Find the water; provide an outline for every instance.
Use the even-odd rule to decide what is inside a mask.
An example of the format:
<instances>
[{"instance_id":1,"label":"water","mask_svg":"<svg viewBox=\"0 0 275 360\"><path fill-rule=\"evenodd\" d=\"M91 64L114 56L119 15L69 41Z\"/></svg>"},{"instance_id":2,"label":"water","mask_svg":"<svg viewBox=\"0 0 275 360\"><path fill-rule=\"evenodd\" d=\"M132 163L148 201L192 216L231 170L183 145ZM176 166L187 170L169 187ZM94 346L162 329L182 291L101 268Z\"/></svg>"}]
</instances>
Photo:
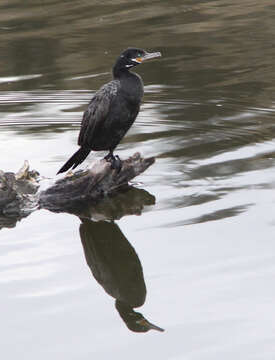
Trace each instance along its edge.
<instances>
[{"instance_id":1,"label":"water","mask_svg":"<svg viewBox=\"0 0 275 360\"><path fill-rule=\"evenodd\" d=\"M144 283L147 289L146 302L137 310L152 323L165 329L164 334L153 330L143 334L130 331L115 309L113 296L118 286L112 279L110 286L96 281L87 265L80 236L81 220L73 215L38 211L17 223L16 227L2 229L0 242L1 332L1 355L7 359L76 359L143 358L203 360L212 359L273 359L275 350L274 279L275 272L274 213L275 124L274 5L272 1L235 0L203 1L83 1L34 1L2 0L0 7L0 38L1 170L16 171L27 158L32 167L51 179L64 162L77 148L76 143L82 112L95 90L110 79L110 67L121 49L132 46L161 51L164 58L136 68L146 84L143 106L136 123L118 148L118 152L123 159L138 150L145 156L156 156L156 163L137 179L139 183L137 192L105 207L97 215L117 218L114 223L89 224L92 241L121 241L133 256L131 263L138 264L139 281L132 289L141 289L138 293L140 304L145 299ZM84 165L104 154L90 154ZM99 270L107 271L106 264L98 258ZM124 269L116 278L123 279Z\"/></svg>"}]
</instances>

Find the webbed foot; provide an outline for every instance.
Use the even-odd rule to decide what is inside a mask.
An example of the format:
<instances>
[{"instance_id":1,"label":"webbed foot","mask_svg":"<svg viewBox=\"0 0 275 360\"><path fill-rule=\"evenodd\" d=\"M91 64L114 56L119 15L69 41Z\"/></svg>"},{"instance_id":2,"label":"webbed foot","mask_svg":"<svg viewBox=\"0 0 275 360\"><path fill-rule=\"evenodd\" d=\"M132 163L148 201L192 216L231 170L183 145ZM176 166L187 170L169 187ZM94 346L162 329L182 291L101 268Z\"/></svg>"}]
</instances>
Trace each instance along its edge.
<instances>
[{"instance_id":1,"label":"webbed foot","mask_svg":"<svg viewBox=\"0 0 275 360\"><path fill-rule=\"evenodd\" d=\"M117 169L118 174L121 170L122 166L122 164L121 160L118 155L114 156L111 160L111 168L115 169L116 171Z\"/></svg>"},{"instance_id":2,"label":"webbed foot","mask_svg":"<svg viewBox=\"0 0 275 360\"><path fill-rule=\"evenodd\" d=\"M114 156L112 152L110 152L103 158L107 161L111 161L111 160Z\"/></svg>"},{"instance_id":3,"label":"webbed foot","mask_svg":"<svg viewBox=\"0 0 275 360\"><path fill-rule=\"evenodd\" d=\"M118 155L115 156L111 153L108 154L108 155L104 157L105 160L111 163L111 168L117 170L118 174L121 170L122 166L122 164L121 160Z\"/></svg>"}]
</instances>

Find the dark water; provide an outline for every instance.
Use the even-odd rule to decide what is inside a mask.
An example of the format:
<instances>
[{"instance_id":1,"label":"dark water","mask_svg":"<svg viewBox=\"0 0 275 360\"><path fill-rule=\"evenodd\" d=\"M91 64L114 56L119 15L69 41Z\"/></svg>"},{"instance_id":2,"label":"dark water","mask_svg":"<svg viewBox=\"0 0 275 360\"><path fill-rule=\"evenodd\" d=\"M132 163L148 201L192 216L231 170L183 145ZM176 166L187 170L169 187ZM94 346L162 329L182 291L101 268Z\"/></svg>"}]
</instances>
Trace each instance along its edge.
<instances>
[{"instance_id":1,"label":"dark water","mask_svg":"<svg viewBox=\"0 0 275 360\"><path fill-rule=\"evenodd\" d=\"M138 150L145 156L155 155L156 163L138 178L138 189L106 203L92 216L98 219L118 219L113 222L84 221L73 215L37 211L17 224L15 228L1 230L0 251L1 325L1 356L6 359L142 359L245 359L274 360L275 314L274 310L275 242L274 232L275 172L275 84L275 5L273 1L232 0L206 1L84 1L28 1L2 0L0 6L0 144L1 153L0 168L6 171L16 171L25 159L45 176L52 177L68 157L77 149L76 142L82 113L93 92L110 79L110 69L115 58L124 47L135 46L163 52L163 59L140 66L137 71L143 78L146 86L142 110L134 126L118 148L118 152L123 159ZM165 332L136 333L128 329L130 313L127 302L147 319L154 324L163 328ZM124 303L119 313L115 306L115 298ZM91 154L85 165L104 154Z\"/></svg>"}]
</instances>

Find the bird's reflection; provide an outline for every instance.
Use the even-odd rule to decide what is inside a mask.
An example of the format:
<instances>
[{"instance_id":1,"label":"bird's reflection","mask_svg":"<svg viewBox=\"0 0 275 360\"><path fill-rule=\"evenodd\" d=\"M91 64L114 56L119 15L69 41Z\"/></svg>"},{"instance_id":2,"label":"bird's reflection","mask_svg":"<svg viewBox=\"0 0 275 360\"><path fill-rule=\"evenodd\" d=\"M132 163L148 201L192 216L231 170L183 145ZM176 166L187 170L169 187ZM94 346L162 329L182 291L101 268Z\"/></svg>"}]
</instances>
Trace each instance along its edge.
<instances>
[{"instance_id":1,"label":"bird's reflection","mask_svg":"<svg viewBox=\"0 0 275 360\"><path fill-rule=\"evenodd\" d=\"M146 296L146 288L141 263L135 250L121 231L117 224L113 221L93 221L86 217L81 216L80 235L87 263L93 275L97 281L109 295L115 298L115 306L121 317L129 329L136 332L146 332L152 329L162 331L163 329L147 321L141 313L134 311L134 308L142 306L144 304ZM127 195L127 205L120 201L115 202L110 198L104 208L101 203L100 209L93 208L93 213L100 214L100 219L110 218L110 206L114 217L116 217L115 204L117 202L119 217L123 216L122 209L124 209L124 213L133 213L131 209L136 208L137 204L142 205L142 197L148 204L148 198L150 203L154 202L154 197L145 191L135 188L131 202ZM87 209L83 212L87 215ZM137 213L140 213L140 208ZM104 211L105 207L106 213Z\"/></svg>"},{"instance_id":2,"label":"bird's reflection","mask_svg":"<svg viewBox=\"0 0 275 360\"><path fill-rule=\"evenodd\" d=\"M115 305L120 315L130 330L138 332L145 332L151 329L163 331L162 329L152 324L144 318L142 314L135 312L133 308L144 305L146 294L146 288L141 264L137 254L118 226L113 222L100 221L96 222L86 219L82 219L82 223L80 226L80 235L87 263L91 270L94 277L107 293L116 299Z\"/></svg>"}]
</instances>

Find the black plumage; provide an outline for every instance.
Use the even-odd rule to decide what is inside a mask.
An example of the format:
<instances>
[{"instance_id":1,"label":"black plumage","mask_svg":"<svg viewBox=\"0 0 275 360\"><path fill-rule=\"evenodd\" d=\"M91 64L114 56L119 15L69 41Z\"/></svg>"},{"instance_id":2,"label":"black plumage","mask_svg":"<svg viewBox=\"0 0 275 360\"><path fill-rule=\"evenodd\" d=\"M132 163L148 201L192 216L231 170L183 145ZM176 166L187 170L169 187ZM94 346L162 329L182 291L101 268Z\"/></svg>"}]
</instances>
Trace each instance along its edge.
<instances>
[{"instance_id":1,"label":"black plumage","mask_svg":"<svg viewBox=\"0 0 275 360\"><path fill-rule=\"evenodd\" d=\"M64 172L71 168L75 168L86 159L91 150L97 151L106 150L110 150L105 159L111 162L113 168L120 170L121 165L119 157L112 154L114 150L134 122L139 112L141 101L143 94L143 83L141 77L135 73L128 71L133 67L141 63L145 60L161 56L160 52L149 53L141 49L133 48L128 48L122 52L116 61L113 67L113 80L103 86L96 92L83 116L78 141L80 148L63 166L58 173Z\"/></svg>"}]
</instances>

